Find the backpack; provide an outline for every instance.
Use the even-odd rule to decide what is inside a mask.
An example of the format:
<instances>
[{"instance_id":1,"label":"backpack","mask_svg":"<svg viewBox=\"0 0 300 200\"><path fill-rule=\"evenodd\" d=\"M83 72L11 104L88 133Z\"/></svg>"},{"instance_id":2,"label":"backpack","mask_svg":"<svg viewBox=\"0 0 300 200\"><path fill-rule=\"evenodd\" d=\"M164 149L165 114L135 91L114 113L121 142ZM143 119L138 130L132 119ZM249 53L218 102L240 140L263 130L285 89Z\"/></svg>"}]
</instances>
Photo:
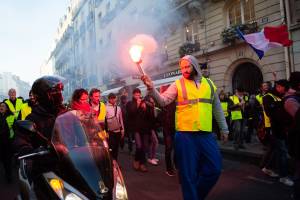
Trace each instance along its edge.
<instances>
[{"instance_id":1,"label":"backpack","mask_svg":"<svg viewBox=\"0 0 300 200\"><path fill-rule=\"evenodd\" d=\"M105 119L108 132L109 131L116 131L121 130L121 123L120 123L118 118L117 115L117 105L115 108L115 113L113 117L109 118L106 117Z\"/></svg>"},{"instance_id":2,"label":"backpack","mask_svg":"<svg viewBox=\"0 0 300 200\"><path fill-rule=\"evenodd\" d=\"M288 151L291 156L300 159L300 137L299 133L300 129L300 125L298 124L297 123L297 119L292 119L292 117L287 113L286 113L291 119L291 123L287 124L286 130L288 135L287 134ZM283 100L285 104L285 101L291 98L295 99L300 105L300 94L296 94L292 95L286 96ZM296 111L299 112L299 111L300 110ZM294 116L297 117L297 116L298 115Z\"/></svg>"}]
</instances>

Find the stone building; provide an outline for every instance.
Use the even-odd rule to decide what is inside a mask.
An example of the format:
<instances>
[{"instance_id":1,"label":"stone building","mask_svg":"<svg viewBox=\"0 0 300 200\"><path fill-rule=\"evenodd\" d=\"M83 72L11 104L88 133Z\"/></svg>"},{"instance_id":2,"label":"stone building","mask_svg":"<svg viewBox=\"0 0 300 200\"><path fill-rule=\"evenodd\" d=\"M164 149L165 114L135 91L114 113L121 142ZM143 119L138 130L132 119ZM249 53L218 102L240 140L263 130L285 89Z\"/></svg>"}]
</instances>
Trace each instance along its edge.
<instances>
[{"instance_id":1,"label":"stone building","mask_svg":"<svg viewBox=\"0 0 300 200\"><path fill-rule=\"evenodd\" d=\"M119 69L125 68L125 64L118 59L123 54L113 50L111 55L107 53L112 50L111 46L124 43L128 40L127 36L142 33L153 34L159 45L155 57L160 57L159 61L146 66L146 71L152 78L157 86L170 83L180 75L178 68L178 61L181 56L188 53L197 57L200 63L207 63L210 71L210 76L218 88L232 93L236 87L240 86L250 93L256 93L261 82L273 80L274 72L277 79L288 78L291 71L300 70L300 62L299 4L300 0L155 0L151 1L127 0L77 0L72 2L69 11L71 18L66 17L66 26L58 40L56 48L52 53L55 65L56 73L69 77L70 92L77 87L100 87L104 90L117 91L124 86L130 86L134 87L142 82L134 78L135 73L129 70L125 72ZM265 26L277 26L284 23L288 25L290 38L294 40L293 47L270 49L260 61L253 50L245 43L236 37L234 27L239 26L242 31L249 33L260 31ZM151 16L151 20L144 22L145 26L140 24L131 32L134 22L146 16ZM156 20L157 24L153 26L152 22ZM127 22L123 20L127 18L131 19Z\"/></svg>"}]
</instances>

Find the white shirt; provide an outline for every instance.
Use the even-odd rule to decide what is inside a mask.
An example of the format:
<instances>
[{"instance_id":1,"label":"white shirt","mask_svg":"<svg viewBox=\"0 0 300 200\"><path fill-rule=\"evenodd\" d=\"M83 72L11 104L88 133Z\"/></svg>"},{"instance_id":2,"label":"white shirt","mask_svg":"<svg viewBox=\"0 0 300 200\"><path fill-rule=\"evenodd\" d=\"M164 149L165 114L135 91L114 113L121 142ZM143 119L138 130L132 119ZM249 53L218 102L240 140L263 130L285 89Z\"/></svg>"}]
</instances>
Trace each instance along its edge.
<instances>
[{"instance_id":1,"label":"white shirt","mask_svg":"<svg viewBox=\"0 0 300 200\"><path fill-rule=\"evenodd\" d=\"M111 118L115 116L115 110L117 106L117 111L116 116L119 121L121 125L121 130L124 131L124 126L123 121L121 108L119 106L115 105L113 106L112 104L108 103L106 105L106 118ZM119 131L113 131L116 132L121 132Z\"/></svg>"}]
</instances>

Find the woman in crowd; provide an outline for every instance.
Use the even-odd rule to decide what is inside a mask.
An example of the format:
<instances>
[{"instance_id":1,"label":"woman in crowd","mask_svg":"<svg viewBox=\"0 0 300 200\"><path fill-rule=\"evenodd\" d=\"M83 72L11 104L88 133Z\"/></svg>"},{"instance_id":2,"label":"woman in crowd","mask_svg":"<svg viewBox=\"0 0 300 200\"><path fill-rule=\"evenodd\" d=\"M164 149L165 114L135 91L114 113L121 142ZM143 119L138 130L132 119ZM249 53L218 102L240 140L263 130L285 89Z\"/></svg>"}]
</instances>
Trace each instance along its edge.
<instances>
[{"instance_id":1,"label":"woman in crowd","mask_svg":"<svg viewBox=\"0 0 300 200\"><path fill-rule=\"evenodd\" d=\"M81 111L81 115L86 114L91 112L91 110L90 106L88 102L88 91L82 88L78 89L76 89L73 93L71 103L71 109L74 110Z\"/></svg>"},{"instance_id":2,"label":"woman in crowd","mask_svg":"<svg viewBox=\"0 0 300 200\"><path fill-rule=\"evenodd\" d=\"M158 160L159 159L155 158L157 149L158 147L158 139L156 131L156 113L155 102L153 98L149 95L147 95L144 100L147 106L147 118L146 123L147 121L147 127L149 131L150 137L149 143L150 141L150 143L148 151L148 162L153 165L158 165Z\"/></svg>"},{"instance_id":3,"label":"woman in crowd","mask_svg":"<svg viewBox=\"0 0 300 200\"><path fill-rule=\"evenodd\" d=\"M7 182L11 182L12 176L12 153L11 144L14 134L12 128L12 126L14 122L14 117L13 113L9 110L7 104L1 101L0 106L0 155L1 161L3 164L5 172L5 177L7 181Z\"/></svg>"}]
</instances>

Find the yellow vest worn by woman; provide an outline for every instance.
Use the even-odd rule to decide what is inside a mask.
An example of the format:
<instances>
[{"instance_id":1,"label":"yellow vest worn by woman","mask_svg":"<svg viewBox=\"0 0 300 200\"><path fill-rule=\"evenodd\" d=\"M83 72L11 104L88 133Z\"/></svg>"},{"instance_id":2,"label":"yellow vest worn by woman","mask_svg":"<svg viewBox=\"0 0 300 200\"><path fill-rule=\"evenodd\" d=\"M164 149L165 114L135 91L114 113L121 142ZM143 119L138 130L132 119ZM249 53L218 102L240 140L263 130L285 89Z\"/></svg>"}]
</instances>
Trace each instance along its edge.
<instances>
[{"instance_id":1,"label":"yellow vest worn by woman","mask_svg":"<svg viewBox=\"0 0 300 200\"><path fill-rule=\"evenodd\" d=\"M243 119L241 110L233 110L235 111L231 111L231 120L238 120ZM240 103L239 98L235 95L231 96L230 95L230 99L233 101L234 105L238 104Z\"/></svg>"},{"instance_id":2,"label":"yellow vest worn by woman","mask_svg":"<svg viewBox=\"0 0 300 200\"><path fill-rule=\"evenodd\" d=\"M216 88L212 81L202 77L201 82L198 89L194 80L190 80L183 78L175 81L178 92L177 99L177 103L175 117L175 125L177 131L203 131L212 132L212 104Z\"/></svg>"}]
</instances>

